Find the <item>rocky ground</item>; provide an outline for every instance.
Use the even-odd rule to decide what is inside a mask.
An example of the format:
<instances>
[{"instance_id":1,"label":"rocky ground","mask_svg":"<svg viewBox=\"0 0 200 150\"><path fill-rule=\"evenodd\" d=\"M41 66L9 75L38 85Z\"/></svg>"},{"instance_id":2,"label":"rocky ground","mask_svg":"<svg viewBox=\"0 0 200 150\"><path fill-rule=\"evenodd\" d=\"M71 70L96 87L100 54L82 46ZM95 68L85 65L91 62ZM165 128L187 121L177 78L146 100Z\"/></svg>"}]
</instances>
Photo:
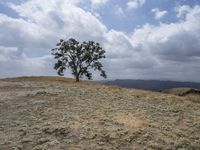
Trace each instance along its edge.
<instances>
[{"instance_id":1,"label":"rocky ground","mask_svg":"<svg viewBox=\"0 0 200 150\"><path fill-rule=\"evenodd\" d=\"M0 83L0 150L77 150L81 149L90 150L116 150L114 149L124 150L163 149L174 150L178 149L183 150L196 150L200 149L200 100L196 97L195 101L190 97L180 97L172 95L131 89L126 89L85 82L76 83L72 80L63 78L47 77L34 77L30 78L20 78L1 80Z\"/></svg>"}]
</instances>

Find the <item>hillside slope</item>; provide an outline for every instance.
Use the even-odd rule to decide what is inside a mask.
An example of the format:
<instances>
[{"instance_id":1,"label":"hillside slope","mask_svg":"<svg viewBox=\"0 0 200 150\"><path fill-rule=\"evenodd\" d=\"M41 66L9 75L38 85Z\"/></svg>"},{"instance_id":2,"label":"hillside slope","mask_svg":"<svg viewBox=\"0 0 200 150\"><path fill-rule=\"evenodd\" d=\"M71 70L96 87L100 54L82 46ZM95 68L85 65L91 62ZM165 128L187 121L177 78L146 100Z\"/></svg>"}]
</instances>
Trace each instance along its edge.
<instances>
[{"instance_id":1,"label":"hillside slope","mask_svg":"<svg viewBox=\"0 0 200 150\"><path fill-rule=\"evenodd\" d=\"M174 89L169 89L161 91L164 93L172 94L180 96L193 95L200 95L200 90L199 89L187 88L172 88Z\"/></svg>"},{"instance_id":2,"label":"hillside slope","mask_svg":"<svg viewBox=\"0 0 200 150\"><path fill-rule=\"evenodd\" d=\"M200 149L200 102L188 100L187 98L166 94L150 92L132 89L125 89L117 87L108 86L87 82L75 83L70 79L54 77L25 77L1 80L0 81L0 150L7 150L67 150L71 149L75 150L82 149L92 150L99 149L109 150L114 149L142 149Z\"/></svg>"}]
</instances>

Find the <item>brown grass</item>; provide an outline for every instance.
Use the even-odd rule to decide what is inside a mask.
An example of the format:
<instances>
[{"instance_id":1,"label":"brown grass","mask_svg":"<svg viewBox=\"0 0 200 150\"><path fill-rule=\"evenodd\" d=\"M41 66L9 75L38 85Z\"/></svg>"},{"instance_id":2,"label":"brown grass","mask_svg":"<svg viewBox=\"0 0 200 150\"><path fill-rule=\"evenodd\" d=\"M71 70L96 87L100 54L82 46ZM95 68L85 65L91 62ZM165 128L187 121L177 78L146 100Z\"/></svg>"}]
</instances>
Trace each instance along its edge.
<instances>
[{"instance_id":1,"label":"brown grass","mask_svg":"<svg viewBox=\"0 0 200 150\"><path fill-rule=\"evenodd\" d=\"M86 150L103 149L107 150L118 149L122 150L129 149L200 149L200 104L197 100L198 98L190 95L183 97L172 95L133 89L128 89L98 84L91 82L83 81L75 84L74 80L62 77L21 77L19 78L12 78L0 80L0 150L7 150L13 149L20 150L57 150L88 149Z\"/></svg>"},{"instance_id":2,"label":"brown grass","mask_svg":"<svg viewBox=\"0 0 200 150\"><path fill-rule=\"evenodd\" d=\"M74 82L75 80L71 78L62 77L54 76L23 76L21 77L15 77L0 79L3 81L34 81L38 82L36 81L49 82L53 82L51 81L56 82L64 82L62 83L70 82Z\"/></svg>"}]
</instances>

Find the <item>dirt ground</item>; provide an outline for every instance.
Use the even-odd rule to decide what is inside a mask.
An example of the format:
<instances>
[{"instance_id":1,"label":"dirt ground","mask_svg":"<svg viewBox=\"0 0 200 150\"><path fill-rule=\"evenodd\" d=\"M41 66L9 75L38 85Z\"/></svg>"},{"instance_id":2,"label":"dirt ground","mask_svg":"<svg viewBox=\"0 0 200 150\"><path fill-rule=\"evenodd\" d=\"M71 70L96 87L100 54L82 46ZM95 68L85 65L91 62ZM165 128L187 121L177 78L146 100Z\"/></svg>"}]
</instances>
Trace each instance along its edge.
<instances>
[{"instance_id":1,"label":"dirt ground","mask_svg":"<svg viewBox=\"0 0 200 150\"><path fill-rule=\"evenodd\" d=\"M84 150L113 150L117 149L122 150L142 150L146 149L151 150L160 150L164 149L171 150L196 150L200 149L200 102L196 96L194 101L190 98L139 90L120 88L85 82L77 83L69 79L49 77L33 77L31 78L18 78L14 79L0 80L0 150Z\"/></svg>"}]
</instances>

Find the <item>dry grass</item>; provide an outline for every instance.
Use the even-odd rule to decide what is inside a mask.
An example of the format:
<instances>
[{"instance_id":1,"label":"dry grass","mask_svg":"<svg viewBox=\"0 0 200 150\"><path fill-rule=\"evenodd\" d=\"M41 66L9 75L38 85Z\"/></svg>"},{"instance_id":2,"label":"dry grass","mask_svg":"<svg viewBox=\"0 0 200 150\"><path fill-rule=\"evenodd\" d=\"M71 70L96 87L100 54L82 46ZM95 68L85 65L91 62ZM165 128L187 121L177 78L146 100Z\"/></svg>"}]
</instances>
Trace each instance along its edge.
<instances>
[{"instance_id":1,"label":"dry grass","mask_svg":"<svg viewBox=\"0 0 200 150\"><path fill-rule=\"evenodd\" d=\"M127 129L140 128L144 127L146 123L146 121L142 119L141 119L138 117L136 117L129 113L130 114L120 113L116 113L115 117L114 115L114 120L120 124L121 124L127 128Z\"/></svg>"},{"instance_id":2,"label":"dry grass","mask_svg":"<svg viewBox=\"0 0 200 150\"><path fill-rule=\"evenodd\" d=\"M84 81L76 84L73 79L69 79L57 77L22 77L20 78L13 78L0 80L0 150L56 150L95 149L103 149L107 150L118 149L122 150L143 149L200 149L200 104L197 96L189 95L185 97L181 97L172 95L133 89L126 89L118 87L107 86Z\"/></svg>"},{"instance_id":3,"label":"dry grass","mask_svg":"<svg viewBox=\"0 0 200 150\"><path fill-rule=\"evenodd\" d=\"M9 81L13 82L11 81L15 82L20 81L18 82L29 81L34 81L39 82L37 81L48 82L53 82L51 81L56 82L69 82L67 83L71 82L71 83L75 81L74 79L70 78L63 77L51 76L24 76L20 77L16 77L10 78L0 79L3 81Z\"/></svg>"}]
</instances>

